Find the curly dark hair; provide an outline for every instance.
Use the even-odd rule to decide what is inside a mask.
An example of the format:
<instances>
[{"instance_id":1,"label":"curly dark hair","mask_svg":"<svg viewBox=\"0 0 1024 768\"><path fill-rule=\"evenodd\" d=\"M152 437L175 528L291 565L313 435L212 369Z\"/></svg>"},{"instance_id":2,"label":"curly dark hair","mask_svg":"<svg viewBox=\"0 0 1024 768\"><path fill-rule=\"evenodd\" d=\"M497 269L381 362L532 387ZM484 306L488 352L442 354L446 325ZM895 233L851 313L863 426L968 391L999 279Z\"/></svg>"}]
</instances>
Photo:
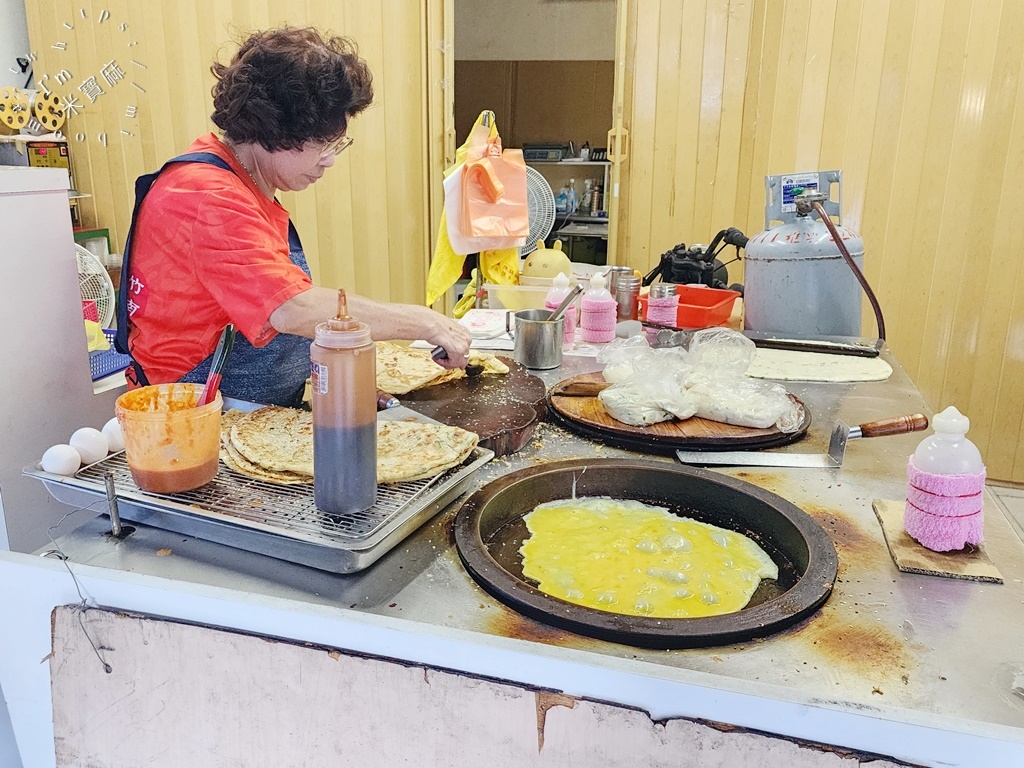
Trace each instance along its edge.
<instances>
[{"instance_id":1,"label":"curly dark hair","mask_svg":"<svg viewBox=\"0 0 1024 768\"><path fill-rule=\"evenodd\" d=\"M269 151L299 149L309 140L332 141L344 135L349 119L366 108L373 99L372 76L365 61L357 55L355 43L346 37L322 36L315 28L286 28L255 32L246 39L228 64L214 63L210 69L218 81L212 89L214 108L212 119L228 140L241 143L256 142Z\"/></svg>"}]
</instances>

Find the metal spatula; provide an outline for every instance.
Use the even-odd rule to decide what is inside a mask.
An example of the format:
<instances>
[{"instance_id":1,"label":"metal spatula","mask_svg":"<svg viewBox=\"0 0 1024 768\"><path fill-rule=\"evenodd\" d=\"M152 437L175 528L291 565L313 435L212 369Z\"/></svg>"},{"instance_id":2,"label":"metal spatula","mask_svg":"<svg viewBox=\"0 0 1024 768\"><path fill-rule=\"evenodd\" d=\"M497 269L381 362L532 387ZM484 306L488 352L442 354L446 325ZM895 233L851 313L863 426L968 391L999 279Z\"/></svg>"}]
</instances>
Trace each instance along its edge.
<instances>
[{"instance_id":1,"label":"metal spatula","mask_svg":"<svg viewBox=\"0 0 1024 768\"><path fill-rule=\"evenodd\" d=\"M465 367L466 377L477 377L483 372L484 368L482 365L470 363ZM447 358L447 351L441 346L436 346L431 353L431 358L438 362Z\"/></svg>"},{"instance_id":2,"label":"metal spatula","mask_svg":"<svg viewBox=\"0 0 1024 768\"><path fill-rule=\"evenodd\" d=\"M851 428L839 420L832 431L827 454L789 453L762 451L676 451L679 461L687 464L835 468L842 466L848 441L852 439L909 433L927 429L929 422L928 418L920 413L864 423Z\"/></svg>"}]
</instances>

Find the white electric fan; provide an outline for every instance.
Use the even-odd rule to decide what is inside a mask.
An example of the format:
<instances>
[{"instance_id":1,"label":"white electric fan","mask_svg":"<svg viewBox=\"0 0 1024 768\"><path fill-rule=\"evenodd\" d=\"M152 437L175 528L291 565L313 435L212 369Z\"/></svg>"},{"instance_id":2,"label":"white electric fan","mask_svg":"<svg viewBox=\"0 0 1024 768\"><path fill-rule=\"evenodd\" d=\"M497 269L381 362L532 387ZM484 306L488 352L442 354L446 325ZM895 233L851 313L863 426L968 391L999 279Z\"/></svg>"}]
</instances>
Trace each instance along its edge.
<instances>
[{"instance_id":1,"label":"white electric fan","mask_svg":"<svg viewBox=\"0 0 1024 768\"><path fill-rule=\"evenodd\" d=\"M519 255L521 259L536 250L538 242L544 241L550 233L555 221L555 201L553 192L547 180L541 173L531 166L526 166L527 198L529 225L529 232L524 245L519 247Z\"/></svg>"},{"instance_id":2,"label":"white electric fan","mask_svg":"<svg viewBox=\"0 0 1024 768\"><path fill-rule=\"evenodd\" d=\"M115 289L111 279L106 269L96 256L82 246L76 244L77 261L80 286L81 300L95 302L100 324L102 328L110 328L115 312Z\"/></svg>"}]
</instances>

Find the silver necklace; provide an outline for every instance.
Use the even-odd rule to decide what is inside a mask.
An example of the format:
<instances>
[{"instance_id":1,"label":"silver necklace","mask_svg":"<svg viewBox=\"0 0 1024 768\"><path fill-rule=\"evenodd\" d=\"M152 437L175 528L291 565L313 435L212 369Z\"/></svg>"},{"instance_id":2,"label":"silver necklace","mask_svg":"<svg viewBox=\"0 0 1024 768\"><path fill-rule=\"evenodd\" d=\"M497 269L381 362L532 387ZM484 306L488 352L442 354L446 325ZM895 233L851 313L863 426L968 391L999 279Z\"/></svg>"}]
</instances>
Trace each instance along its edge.
<instances>
[{"instance_id":1,"label":"silver necklace","mask_svg":"<svg viewBox=\"0 0 1024 768\"><path fill-rule=\"evenodd\" d=\"M231 152L239 164L253 182L253 183L262 193L262 189L252 173L241 159L238 154L235 148L232 144L225 141L225 144Z\"/></svg>"}]
</instances>

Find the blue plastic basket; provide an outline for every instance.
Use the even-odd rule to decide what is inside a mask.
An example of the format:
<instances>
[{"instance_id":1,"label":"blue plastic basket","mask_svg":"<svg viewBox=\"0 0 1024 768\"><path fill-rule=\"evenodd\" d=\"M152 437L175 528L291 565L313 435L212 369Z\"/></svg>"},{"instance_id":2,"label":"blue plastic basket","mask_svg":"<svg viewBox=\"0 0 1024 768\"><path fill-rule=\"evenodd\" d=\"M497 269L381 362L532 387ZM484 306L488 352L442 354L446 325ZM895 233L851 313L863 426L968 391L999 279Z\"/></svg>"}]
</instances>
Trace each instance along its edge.
<instances>
[{"instance_id":1,"label":"blue plastic basket","mask_svg":"<svg viewBox=\"0 0 1024 768\"><path fill-rule=\"evenodd\" d=\"M131 356L118 353L113 346L116 330L103 328L103 332L111 346L109 350L90 352L90 363L92 382L125 369L131 361Z\"/></svg>"}]
</instances>

